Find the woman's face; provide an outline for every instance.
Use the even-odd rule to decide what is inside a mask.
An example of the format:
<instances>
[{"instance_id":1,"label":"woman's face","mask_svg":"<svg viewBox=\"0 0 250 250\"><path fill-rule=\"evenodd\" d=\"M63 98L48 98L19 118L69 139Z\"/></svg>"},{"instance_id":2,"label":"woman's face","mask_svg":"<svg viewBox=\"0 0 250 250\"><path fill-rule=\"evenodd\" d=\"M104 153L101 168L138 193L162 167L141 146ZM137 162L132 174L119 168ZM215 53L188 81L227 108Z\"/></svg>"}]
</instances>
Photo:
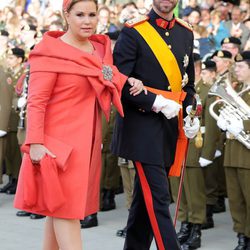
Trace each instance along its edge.
<instances>
[{"instance_id":1,"label":"woman's face","mask_svg":"<svg viewBox=\"0 0 250 250\"><path fill-rule=\"evenodd\" d=\"M76 38L81 40L89 37L93 34L95 33L96 28L98 20L97 15L97 7L94 1L81 1L77 3L76 3L69 12L65 14L66 19L69 27L69 30Z\"/></svg>"}]
</instances>

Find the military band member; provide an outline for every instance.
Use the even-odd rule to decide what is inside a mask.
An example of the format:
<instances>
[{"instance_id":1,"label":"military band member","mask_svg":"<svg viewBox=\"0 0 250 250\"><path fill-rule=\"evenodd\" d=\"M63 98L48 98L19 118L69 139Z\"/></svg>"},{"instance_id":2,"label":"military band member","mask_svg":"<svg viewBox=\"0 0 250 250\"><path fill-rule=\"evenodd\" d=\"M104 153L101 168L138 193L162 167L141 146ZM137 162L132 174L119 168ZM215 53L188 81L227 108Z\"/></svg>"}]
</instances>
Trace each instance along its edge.
<instances>
[{"instance_id":1,"label":"military band member","mask_svg":"<svg viewBox=\"0 0 250 250\"><path fill-rule=\"evenodd\" d=\"M221 42L221 49L224 50L229 51L232 55L232 56L234 59L236 55L240 52L241 40L239 38L233 37L226 37L228 38L224 38Z\"/></svg>"},{"instance_id":2,"label":"military band member","mask_svg":"<svg viewBox=\"0 0 250 250\"><path fill-rule=\"evenodd\" d=\"M211 102L215 100L208 97L208 92L213 83L216 76L216 64L212 61L207 61L202 63L201 68L201 78L196 85L196 92L199 94L202 104L203 111L201 119L201 127L200 134L194 139L190 140L186 166L186 170L184 178L184 187L181 199L179 214L178 219L182 222L180 230L177 235L182 245L182 250L198 249L201 245L201 227L206 221L206 210L207 198L211 196L210 191L207 187L206 178L207 172L211 172L210 168L213 161L216 147L216 142L215 129L219 131L214 120L209 113L208 109ZM202 144L201 134L202 134L204 141ZM207 159L200 157L205 155Z\"/></svg>"},{"instance_id":3,"label":"military band member","mask_svg":"<svg viewBox=\"0 0 250 250\"><path fill-rule=\"evenodd\" d=\"M212 60L216 62L217 72L217 79L218 79L225 74L227 74L227 76L231 84L234 88L238 88L240 86L238 83L237 79L235 78L232 66L233 62L232 53L226 50L217 50L219 51L215 51L212 57ZM226 211L225 200L226 195L227 197L226 185L225 174L223 166L223 146L218 144L218 148L221 148L220 153L222 157L218 158L216 164L217 162L217 177L214 181L217 179L217 192L218 198L216 204L214 205L213 212L216 213L224 212ZM222 133L221 135L221 143L224 144L223 139L224 135Z\"/></svg>"},{"instance_id":4,"label":"military band member","mask_svg":"<svg viewBox=\"0 0 250 250\"><path fill-rule=\"evenodd\" d=\"M128 218L126 238L124 248L125 250L132 249L148 250L154 237L159 250L169 249L179 250L180 246L174 229L169 211L170 198L167 177L169 170L172 174L180 169L171 167L175 161L175 154L179 157L177 140L178 134L178 116L181 106L179 97L174 101L162 95L173 97L173 92L181 92L182 88L188 93L183 103L183 110L192 103L194 92L194 68L192 55L193 51L193 35L192 30L188 24L173 16L173 11L178 1L166 2L162 0L153 0L153 7L148 16L128 21L119 36L114 51L114 60L118 68L123 74L138 78L149 89L147 94L143 93L137 96L130 95L127 83L123 89L122 99L125 117L117 116L112 145L113 152L123 158L133 160L137 173L135 178L134 195ZM192 137L198 132L199 122L196 118L192 125L188 120L185 126L185 132L187 136Z\"/></svg>"},{"instance_id":5,"label":"military band member","mask_svg":"<svg viewBox=\"0 0 250 250\"><path fill-rule=\"evenodd\" d=\"M17 96L15 91L15 87L24 70L23 65L25 54L24 50L17 47L11 49L7 52L7 56L6 61L8 69L8 75L7 82L9 89L9 93L8 91L9 96L11 108L8 119L8 125L6 143L5 161L6 167L6 173L9 177L9 182L0 191L9 194L15 194L16 190L17 180L21 163L21 154L17 138L17 129L19 120L19 116L16 110L17 108Z\"/></svg>"},{"instance_id":6,"label":"military band member","mask_svg":"<svg viewBox=\"0 0 250 250\"><path fill-rule=\"evenodd\" d=\"M8 120L11 107L11 98L9 98L10 94L9 96L10 89L7 83L7 75L3 67L0 64L0 184L2 184L2 180L3 168L2 170L5 155L7 131L8 127ZM0 193L2 189L1 187L0 191ZM8 184L11 185L11 183Z\"/></svg>"},{"instance_id":7,"label":"military band member","mask_svg":"<svg viewBox=\"0 0 250 250\"><path fill-rule=\"evenodd\" d=\"M6 63L6 53L8 49L9 34L8 31L4 30L0 30L0 65L4 67L5 69Z\"/></svg>"},{"instance_id":8,"label":"military band member","mask_svg":"<svg viewBox=\"0 0 250 250\"><path fill-rule=\"evenodd\" d=\"M234 250L250 250L250 190L249 186L250 174L250 149L237 140L236 139L237 136L244 131L248 137L248 144L249 146L250 123L249 110L248 113L248 119L238 119L232 115L224 115L222 112L216 124L222 129L227 131L227 138L226 142L224 164L227 183L227 188L230 210L233 221L233 230L237 233L238 239L238 244ZM245 51L235 57L235 72L239 81L243 82L243 89L240 94L240 96L248 106L250 111L250 51Z\"/></svg>"}]
</instances>

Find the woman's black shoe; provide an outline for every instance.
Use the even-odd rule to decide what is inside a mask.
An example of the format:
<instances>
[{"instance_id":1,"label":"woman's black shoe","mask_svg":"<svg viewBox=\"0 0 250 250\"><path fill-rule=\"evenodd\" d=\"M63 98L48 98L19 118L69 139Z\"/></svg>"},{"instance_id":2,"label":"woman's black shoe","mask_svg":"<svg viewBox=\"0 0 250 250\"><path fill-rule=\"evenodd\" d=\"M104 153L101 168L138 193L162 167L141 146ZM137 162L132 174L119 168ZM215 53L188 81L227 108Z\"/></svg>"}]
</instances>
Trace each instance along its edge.
<instances>
[{"instance_id":1,"label":"woman's black shoe","mask_svg":"<svg viewBox=\"0 0 250 250\"><path fill-rule=\"evenodd\" d=\"M89 228L98 226L98 224L97 213L90 215L84 218L84 220L80 220L81 228Z\"/></svg>"}]
</instances>

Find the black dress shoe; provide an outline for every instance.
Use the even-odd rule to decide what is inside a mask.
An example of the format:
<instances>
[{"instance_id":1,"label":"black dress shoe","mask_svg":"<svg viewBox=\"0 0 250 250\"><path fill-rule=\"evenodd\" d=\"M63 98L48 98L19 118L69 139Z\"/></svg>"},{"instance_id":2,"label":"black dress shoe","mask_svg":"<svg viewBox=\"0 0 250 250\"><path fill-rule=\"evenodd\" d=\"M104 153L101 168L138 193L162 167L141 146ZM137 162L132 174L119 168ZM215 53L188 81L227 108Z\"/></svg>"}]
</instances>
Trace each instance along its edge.
<instances>
[{"instance_id":1,"label":"black dress shoe","mask_svg":"<svg viewBox=\"0 0 250 250\"><path fill-rule=\"evenodd\" d=\"M234 250L246 250L247 246L247 238L244 234L240 233L239 232L237 236L238 238L238 244Z\"/></svg>"},{"instance_id":2,"label":"black dress shoe","mask_svg":"<svg viewBox=\"0 0 250 250\"><path fill-rule=\"evenodd\" d=\"M214 228L214 222L213 217L214 205L206 205L206 222L202 224L201 229L204 230L212 228Z\"/></svg>"},{"instance_id":3,"label":"black dress shoe","mask_svg":"<svg viewBox=\"0 0 250 250\"><path fill-rule=\"evenodd\" d=\"M37 219L41 219L45 217L46 216L42 215L32 213L31 215L30 213L30 219L35 219L33 220Z\"/></svg>"},{"instance_id":4,"label":"black dress shoe","mask_svg":"<svg viewBox=\"0 0 250 250\"><path fill-rule=\"evenodd\" d=\"M193 225L190 236L189 237L187 241L182 245L182 249L185 250L193 250L201 247L201 224L193 224Z\"/></svg>"},{"instance_id":5,"label":"black dress shoe","mask_svg":"<svg viewBox=\"0 0 250 250\"><path fill-rule=\"evenodd\" d=\"M17 184L12 184L12 185L6 192L6 194L13 195L16 193Z\"/></svg>"},{"instance_id":6,"label":"black dress shoe","mask_svg":"<svg viewBox=\"0 0 250 250\"><path fill-rule=\"evenodd\" d=\"M0 193L6 193L9 189L13 187L13 185L16 185L16 179L14 179L11 177L9 177L9 181L6 185L1 188L0 189Z\"/></svg>"},{"instance_id":7,"label":"black dress shoe","mask_svg":"<svg viewBox=\"0 0 250 250\"><path fill-rule=\"evenodd\" d=\"M112 210L116 208L115 197L115 192L113 190L109 190L105 189L103 191L103 199L101 211L108 211Z\"/></svg>"},{"instance_id":8,"label":"black dress shoe","mask_svg":"<svg viewBox=\"0 0 250 250\"><path fill-rule=\"evenodd\" d=\"M90 215L84 218L84 220L80 220L81 228L89 228L98 226L98 224L97 213Z\"/></svg>"},{"instance_id":9,"label":"black dress shoe","mask_svg":"<svg viewBox=\"0 0 250 250\"><path fill-rule=\"evenodd\" d=\"M182 222L181 225L179 232L177 233L177 237L181 245L182 244L185 242L186 242L190 235L192 227L192 224L188 222Z\"/></svg>"},{"instance_id":10,"label":"black dress shoe","mask_svg":"<svg viewBox=\"0 0 250 250\"><path fill-rule=\"evenodd\" d=\"M119 230L116 232L116 236L126 238L127 231L127 227L122 228L124 229Z\"/></svg>"},{"instance_id":11,"label":"black dress shoe","mask_svg":"<svg viewBox=\"0 0 250 250\"><path fill-rule=\"evenodd\" d=\"M217 201L213 208L213 213L221 213L226 211L225 200L226 199L222 196L219 196Z\"/></svg>"},{"instance_id":12,"label":"black dress shoe","mask_svg":"<svg viewBox=\"0 0 250 250\"><path fill-rule=\"evenodd\" d=\"M206 222L202 224L201 228L202 230L206 230L209 229L214 228L214 222L212 217L208 217Z\"/></svg>"},{"instance_id":13,"label":"black dress shoe","mask_svg":"<svg viewBox=\"0 0 250 250\"><path fill-rule=\"evenodd\" d=\"M16 214L16 216L21 217L26 217L31 215L31 213L24 211L18 211Z\"/></svg>"}]
</instances>

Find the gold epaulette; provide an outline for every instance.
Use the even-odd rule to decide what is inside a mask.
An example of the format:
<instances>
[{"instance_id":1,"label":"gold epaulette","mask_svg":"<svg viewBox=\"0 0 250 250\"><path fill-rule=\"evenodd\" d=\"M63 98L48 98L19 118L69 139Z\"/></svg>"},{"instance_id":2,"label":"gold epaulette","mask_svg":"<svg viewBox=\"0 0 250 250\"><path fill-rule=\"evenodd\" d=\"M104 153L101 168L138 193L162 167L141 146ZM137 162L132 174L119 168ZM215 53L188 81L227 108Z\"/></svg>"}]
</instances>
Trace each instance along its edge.
<instances>
[{"instance_id":1,"label":"gold epaulette","mask_svg":"<svg viewBox=\"0 0 250 250\"><path fill-rule=\"evenodd\" d=\"M186 28L191 31L193 31L193 26L187 22L179 18L176 18L176 21L182 26Z\"/></svg>"},{"instance_id":2,"label":"gold epaulette","mask_svg":"<svg viewBox=\"0 0 250 250\"><path fill-rule=\"evenodd\" d=\"M126 22L125 25L126 27L130 28L134 27L134 26L142 23L150 19L149 18L149 17L145 15L141 15L139 16L134 18Z\"/></svg>"}]
</instances>

